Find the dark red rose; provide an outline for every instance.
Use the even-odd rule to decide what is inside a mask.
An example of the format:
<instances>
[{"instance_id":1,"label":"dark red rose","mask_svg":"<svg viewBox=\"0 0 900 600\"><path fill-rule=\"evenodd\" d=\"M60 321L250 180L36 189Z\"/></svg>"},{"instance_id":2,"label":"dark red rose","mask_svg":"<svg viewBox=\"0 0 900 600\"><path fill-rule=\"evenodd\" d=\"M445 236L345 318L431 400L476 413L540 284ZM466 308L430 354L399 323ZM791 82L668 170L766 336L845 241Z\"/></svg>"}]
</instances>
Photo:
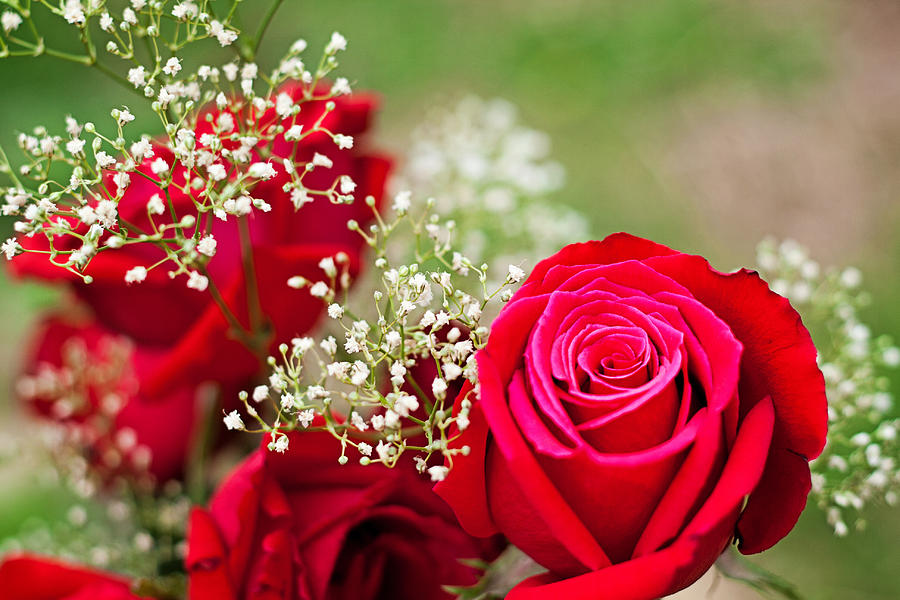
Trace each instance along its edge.
<instances>
[{"instance_id":1,"label":"dark red rose","mask_svg":"<svg viewBox=\"0 0 900 600\"><path fill-rule=\"evenodd\" d=\"M495 320L487 347L477 355L481 399L472 406L471 423L457 443L471 446L469 457L457 457L448 477L436 487L471 534L489 535L499 531L550 571L519 584L509 599L594 598L598 594L619 600L646 600L668 595L689 585L705 572L735 536L745 554L766 550L790 531L804 507L811 482L808 462L822 451L826 432L826 400L815 348L796 311L750 270L726 274L713 270L706 261L633 236L618 233L602 241L570 245L540 264Z\"/></svg>"},{"instance_id":2,"label":"dark red rose","mask_svg":"<svg viewBox=\"0 0 900 600\"><path fill-rule=\"evenodd\" d=\"M359 95L334 98L335 107L321 122L331 131L355 137L353 148L339 149L326 133L316 133L297 143L284 141L283 135L251 152L251 160L268 159L278 174L272 180L259 182L252 190L253 197L268 202L271 212L256 209L246 218L253 250L253 263L261 308L271 345L308 331L321 317L324 304L305 289L297 290L285 285L290 276L301 275L313 281L326 279L318 264L322 258L344 252L351 272L356 273L363 244L361 237L345 226L350 218L365 224L372 219L372 211L363 200L370 194L380 201L391 162L365 150L365 138L376 103L371 96ZM143 393L154 396L186 384L209 380L241 382L259 371L259 359L229 333L230 326L210 292L186 288L186 277L169 278L167 265L150 271L144 282L127 286L124 273L136 266L148 267L165 257L163 251L148 244L136 244L97 254L85 270L94 280L88 286L70 272L50 264L45 254L22 254L10 263L14 274L71 282L77 295L92 307L102 325L139 343L171 347L171 352L144 381ZM152 231L146 203L161 190L147 178L157 180L149 165L159 157L172 166L174 184L168 188L177 219L194 211L195 198L176 189L186 181L187 171L168 149L154 144L154 156L143 161L118 204L120 220L141 231ZM211 232L217 242L217 251L208 266L211 279L238 320L249 329L248 290L241 258L238 218L230 216L226 222L213 217ZM357 183L353 205L336 205L321 197L297 210L282 186L288 180L281 159L307 160L318 151L333 160L333 168L319 168L303 178L310 189L327 189L339 176L348 175ZM325 110L325 101L305 102L299 115L280 122L287 128L296 123L309 127ZM22 247L48 250L47 238L39 234L33 237L19 236ZM273 109L254 116L265 130L279 123ZM73 250L82 242L70 236L56 237L55 246L58 250ZM112 171L107 171L103 180L110 196L116 188ZM286 85L281 90L297 98L301 92L298 85ZM169 213L154 218L157 225L173 222ZM209 124L201 118L196 134L199 139ZM219 113L213 108L206 110L214 120ZM71 219L75 229L87 227Z\"/></svg>"},{"instance_id":3,"label":"dark red rose","mask_svg":"<svg viewBox=\"0 0 900 600\"><path fill-rule=\"evenodd\" d=\"M431 491L429 483L411 469L387 469L377 465L338 464L339 444L326 432L290 433L290 447L283 456L267 450L264 445L239 466L214 495L208 510L198 509L192 514L188 531L189 600L304 600L443 599L451 597L440 589L442 584L471 585L477 581L477 572L458 561L467 558L493 558L497 548L495 543L474 539L461 530L447 505Z\"/></svg>"},{"instance_id":4,"label":"dark red rose","mask_svg":"<svg viewBox=\"0 0 900 600\"><path fill-rule=\"evenodd\" d=\"M130 591L130 582L124 577L64 563L55 559L27 555L6 556L0 566L0 593L5 600L142 600Z\"/></svg>"},{"instance_id":5,"label":"dark red rose","mask_svg":"<svg viewBox=\"0 0 900 600\"><path fill-rule=\"evenodd\" d=\"M166 355L165 349L136 345L120 334L115 334L86 318L54 316L46 319L39 326L27 357L23 376L18 385L19 394L36 412L64 426L70 440L87 451L92 465L105 478L119 474L140 476L149 472L160 482L181 476L192 441L198 408L196 387L180 387L159 398L149 399L140 392L140 382Z\"/></svg>"}]
</instances>

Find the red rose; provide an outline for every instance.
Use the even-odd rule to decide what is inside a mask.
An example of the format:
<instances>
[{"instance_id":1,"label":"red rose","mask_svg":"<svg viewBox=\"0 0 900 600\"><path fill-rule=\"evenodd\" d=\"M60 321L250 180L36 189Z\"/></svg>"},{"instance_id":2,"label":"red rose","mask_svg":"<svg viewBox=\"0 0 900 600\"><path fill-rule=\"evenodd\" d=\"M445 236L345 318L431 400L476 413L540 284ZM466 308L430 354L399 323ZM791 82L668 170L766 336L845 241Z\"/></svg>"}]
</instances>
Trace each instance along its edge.
<instances>
[{"instance_id":1,"label":"red rose","mask_svg":"<svg viewBox=\"0 0 900 600\"><path fill-rule=\"evenodd\" d=\"M146 346L136 346L123 336L113 333L90 321L55 316L47 319L40 325L26 360L25 373L18 386L19 395L39 413L63 425L72 441L86 449L95 471L104 476L122 474L139 476L149 471L160 482L180 476L183 470L197 419L197 388L181 387L160 398L149 399L139 391L142 378L154 370L166 352Z\"/></svg>"},{"instance_id":2,"label":"red rose","mask_svg":"<svg viewBox=\"0 0 900 600\"><path fill-rule=\"evenodd\" d=\"M366 224L372 217L372 211L363 200L369 194L381 200L390 161L364 150L364 136L375 108L374 98L363 95L334 98L335 108L324 117L321 126L355 138L353 149L339 149L328 135L320 131L295 143L286 142L281 134L266 147L259 146L250 154L253 161L266 155L278 174L273 179L259 182L252 190L253 197L268 202L271 212L256 209L246 218L252 244L256 283L268 340L272 345L308 331L322 315L323 303L305 289L295 290L285 284L290 277L300 275L314 281L327 279L318 264L322 258L343 252L348 256L350 271L356 273L363 244L359 235L346 229L349 218ZM171 280L168 265L151 270L142 284L125 284L125 272L136 266L150 267L166 255L150 244L136 244L97 253L85 271L94 279L88 286L68 271L50 264L45 254L22 254L10 263L14 273L46 279L71 281L78 296L90 304L100 321L111 330L128 335L139 343L169 346L173 350L144 381L144 393L154 396L181 386L207 380L238 382L259 372L259 359L229 334L229 325L209 291L187 289L185 275ZM238 320L249 328L248 293L241 257L237 216L224 221L210 216L218 250L208 266L211 279ZM319 168L303 178L310 189L326 189L338 178L347 174L357 183L353 205L336 205L321 197L296 211L289 195L281 189L287 178L281 158L308 161L316 151L332 159L332 168ZM142 231L152 231L146 203L159 191L150 164L159 157L172 166L173 180L178 186L186 182L187 172L168 149L154 144L154 156L143 161L118 204L119 218ZM279 122L287 128L296 123L308 130L326 109L323 101L305 102L299 115ZM195 212L193 196L182 193L174 185L168 189L177 218ZM19 241L24 248L48 250L47 239L39 233L33 237L20 236ZM279 123L273 108L260 115L252 115L264 131ZM67 236L55 239L56 250L73 250L82 243L77 238ZM298 99L302 88L291 83L281 89ZM112 171L105 172L105 188L115 190ZM201 117L196 134L198 140L210 125ZM173 222L168 212L154 218L156 225ZM74 228L86 230L86 226L70 218ZM219 113L215 108L206 110L214 120Z\"/></svg>"},{"instance_id":3,"label":"red rose","mask_svg":"<svg viewBox=\"0 0 900 600\"><path fill-rule=\"evenodd\" d=\"M123 577L64 563L53 559L27 555L7 556L0 565L0 593L5 600L142 600L130 592L130 581Z\"/></svg>"},{"instance_id":4,"label":"red rose","mask_svg":"<svg viewBox=\"0 0 900 600\"><path fill-rule=\"evenodd\" d=\"M496 319L486 348L477 354L480 394L459 444L469 444L471 455L457 458L448 478L436 487L470 533L485 536L499 531L550 571L515 587L509 599L604 598L643 600L669 595L698 579L736 535L745 554L765 550L789 532L804 507L811 482L808 462L821 452L826 435L826 400L815 348L797 313L751 270L725 274L713 270L706 261L636 237L618 233L602 241L571 245L541 263Z\"/></svg>"},{"instance_id":5,"label":"red rose","mask_svg":"<svg viewBox=\"0 0 900 600\"><path fill-rule=\"evenodd\" d=\"M440 589L442 584L471 585L478 579L475 570L460 563L459 559L492 557L493 544L474 539L461 530L448 507L412 469L387 469L377 465L338 464L339 444L326 432L291 433L289 448L283 456L267 450L264 445L248 458L220 487L207 510L196 509L189 524L187 563L190 600L298 600L443 599L451 597Z\"/></svg>"}]
</instances>

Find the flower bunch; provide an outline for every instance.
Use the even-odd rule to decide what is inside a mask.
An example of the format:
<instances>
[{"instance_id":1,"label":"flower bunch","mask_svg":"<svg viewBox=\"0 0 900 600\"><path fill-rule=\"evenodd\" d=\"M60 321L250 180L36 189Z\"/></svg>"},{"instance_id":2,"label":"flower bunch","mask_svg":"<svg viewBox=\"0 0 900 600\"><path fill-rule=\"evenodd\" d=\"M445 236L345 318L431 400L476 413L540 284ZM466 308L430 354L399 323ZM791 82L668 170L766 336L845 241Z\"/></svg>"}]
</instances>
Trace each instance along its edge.
<instances>
[{"instance_id":1,"label":"flower bunch","mask_svg":"<svg viewBox=\"0 0 900 600\"><path fill-rule=\"evenodd\" d=\"M510 299L513 285L525 278L523 269L509 264L504 280L497 287L488 287L488 265L477 265L453 247L457 226L453 220L442 220L430 200L418 214L411 213L411 193L403 190L394 197L391 217L383 218L370 201L375 222L364 231L356 220L347 224L373 251L376 287L367 297L337 293L348 288L345 258L326 258L320 263L322 279L315 282L297 277L291 284L308 288L310 294L321 299L334 326L320 340L301 336L279 346L280 359L268 358L273 370L268 382L240 395L247 413L259 423L260 430L271 433L270 451L285 452L290 441L285 431L308 428L318 414L324 418L321 426L341 441L340 463L348 462L347 449L355 449L353 458L363 465L378 463L395 467L405 452L412 449L418 471L428 473L433 481L442 481L448 470L443 460L469 451L465 448L451 448L450 427L466 430L471 399L463 400L462 409L453 415L450 409L464 381L477 382L474 355L486 342L488 330L480 321L492 305ZM273 405L275 417L272 425L260 416L255 405L268 400ZM228 428L245 429L245 424L237 410L224 417ZM477 296L464 291L478 288ZM403 260L412 248L412 260ZM435 453L439 460L428 462Z\"/></svg>"},{"instance_id":2,"label":"flower bunch","mask_svg":"<svg viewBox=\"0 0 900 600\"><path fill-rule=\"evenodd\" d=\"M865 504L875 501L896 505L900 491L900 444L897 440L900 422L891 416L894 404L886 371L900 366L900 350L887 335L875 337L863 321L859 310L868 304L868 296L862 288L862 276L858 268L823 269L809 255L808 250L791 239L779 243L767 238L758 247L758 263L764 275L772 281L773 288L797 305L819 341L819 362L825 378L829 405L829 441L822 455L813 464L813 499L826 512L827 520L839 537L848 534L848 520L858 528L866 526L861 511Z\"/></svg>"}]
</instances>

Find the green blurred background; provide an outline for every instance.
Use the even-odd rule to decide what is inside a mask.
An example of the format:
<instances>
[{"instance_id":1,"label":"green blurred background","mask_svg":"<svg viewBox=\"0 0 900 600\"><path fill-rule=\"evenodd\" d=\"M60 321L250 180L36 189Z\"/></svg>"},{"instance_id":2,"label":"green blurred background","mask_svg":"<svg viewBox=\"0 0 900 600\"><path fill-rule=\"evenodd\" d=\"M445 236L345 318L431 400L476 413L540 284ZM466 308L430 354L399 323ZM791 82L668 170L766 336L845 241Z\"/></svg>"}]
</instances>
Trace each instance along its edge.
<instances>
[{"instance_id":1,"label":"green blurred background","mask_svg":"<svg viewBox=\"0 0 900 600\"><path fill-rule=\"evenodd\" d=\"M874 331L900 337L900 235L900 34L900 4L893 0L797 1L662 0L620 1L538 0L337 0L315 2L288 0L279 12L262 47L259 63L269 65L297 36L308 39L312 49L320 48L335 29L351 41L341 60L343 74L384 97L377 135L382 146L402 153L412 127L433 107L451 104L466 93L507 98L520 107L524 123L551 134L555 158L567 167L568 185L556 198L579 208L590 218L595 238L622 229L706 256L723 269L754 263L754 245L765 235L797 238L823 264L860 266L874 300L866 316ZM794 532L780 545L757 560L796 582L808 597L840 600L900 598L900 510L871 510L870 528L841 540L834 538L822 515L810 507ZM0 60L0 142L10 152L16 133L42 123L59 130L66 112L82 121L103 119L111 107L133 99L95 72L49 58ZM15 534L28 518L59 519L70 500L47 485L36 485L7 462L0 469L0 538ZM56 294L33 284L13 284L3 279L0 378L9 390L27 328L41 310L57 300ZM245 0L242 13L253 27L269 2ZM47 37L64 48L73 34L67 26L50 23ZM16 427L11 407L3 406L1 431Z\"/></svg>"}]
</instances>

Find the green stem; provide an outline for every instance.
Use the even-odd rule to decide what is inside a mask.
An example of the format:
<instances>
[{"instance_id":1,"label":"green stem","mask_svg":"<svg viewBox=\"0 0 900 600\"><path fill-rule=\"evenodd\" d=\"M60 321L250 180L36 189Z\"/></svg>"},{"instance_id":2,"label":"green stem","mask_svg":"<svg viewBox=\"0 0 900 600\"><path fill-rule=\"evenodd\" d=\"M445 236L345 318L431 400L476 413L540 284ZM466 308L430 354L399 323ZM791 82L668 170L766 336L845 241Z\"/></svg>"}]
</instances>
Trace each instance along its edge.
<instances>
[{"instance_id":1,"label":"green stem","mask_svg":"<svg viewBox=\"0 0 900 600\"><path fill-rule=\"evenodd\" d=\"M262 20L248 50L249 50L248 60L253 60L261 43L263 37L273 18L283 1L284 0L274 0Z\"/></svg>"},{"instance_id":2,"label":"green stem","mask_svg":"<svg viewBox=\"0 0 900 600\"><path fill-rule=\"evenodd\" d=\"M250 234L248 217L238 217L238 223L242 262L245 278L245 283L250 323L250 331L259 334L263 329L264 322L259 293L259 288L255 268L252 243Z\"/></svg>"}]
</instances>

